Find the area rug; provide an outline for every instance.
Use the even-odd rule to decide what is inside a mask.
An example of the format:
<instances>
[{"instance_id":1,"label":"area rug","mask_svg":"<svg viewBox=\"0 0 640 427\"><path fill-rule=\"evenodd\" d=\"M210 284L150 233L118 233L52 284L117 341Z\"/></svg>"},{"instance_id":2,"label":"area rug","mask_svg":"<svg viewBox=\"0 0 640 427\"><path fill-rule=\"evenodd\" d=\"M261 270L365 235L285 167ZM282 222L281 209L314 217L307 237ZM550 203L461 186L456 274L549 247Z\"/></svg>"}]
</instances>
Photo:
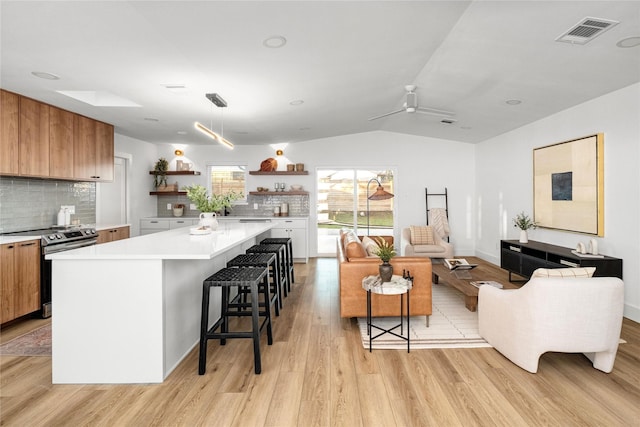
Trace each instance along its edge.
<instances>
[{"instance_id":1,"label":"area rug","mask_svg":"<svg viewBox=\"0 0 640 427\"><path fill-rule=\"evenodd\" d=\"M410 318L410 349L464 348L492 347L478 333L478 317L477 312L472 312L466 309L463 295L454 289L447 286L434 284L432 288L433 312L429 320L429 327L427 327L424 315ZM390 334L385 334L373 340L372 349L407 349L407 342ZM398 317L373 318L373 324L388 329L400 323ZM367 334L366 318L358 318L358 323L364 348L369 348L369 338ZM374 328L374 336L378 333Z\"/></svg>"},{"instance_id":2,"label":"area rug","mask_svg":"<svg viewBox=\"0 0 640 427\"><path fill-rule=\"evenodd\" d=\"M48 324L32 331L17 337L1 345L0 346L0 356L51 356L51 324Z\"/></svg>"}]
</instances>

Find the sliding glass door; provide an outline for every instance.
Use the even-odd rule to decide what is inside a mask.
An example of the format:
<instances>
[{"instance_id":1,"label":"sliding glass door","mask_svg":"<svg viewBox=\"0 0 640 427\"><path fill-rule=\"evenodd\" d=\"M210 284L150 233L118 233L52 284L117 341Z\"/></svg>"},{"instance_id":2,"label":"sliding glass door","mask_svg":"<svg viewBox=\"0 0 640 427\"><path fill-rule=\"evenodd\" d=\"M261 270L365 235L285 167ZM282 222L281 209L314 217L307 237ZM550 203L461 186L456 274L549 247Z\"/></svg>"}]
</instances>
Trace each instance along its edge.
<instances>
[{"instance_id":1,"label":"sliding glass door","mask_svg":"<svg viewBox=\"0 0 640 427\"><path fill-rule=\"evenodd\" d=\"M394 193L394 185L393 172L389 170L351 169L318 169L317 174L317 217L318 243L317 252L319 256L336 255L336 241L341 228L355 229L358 235L392 235L394 226L394 198L384 200L369 200L368 197L375 193L380 183L386 192Z\"/></svg>"}]
</instances>

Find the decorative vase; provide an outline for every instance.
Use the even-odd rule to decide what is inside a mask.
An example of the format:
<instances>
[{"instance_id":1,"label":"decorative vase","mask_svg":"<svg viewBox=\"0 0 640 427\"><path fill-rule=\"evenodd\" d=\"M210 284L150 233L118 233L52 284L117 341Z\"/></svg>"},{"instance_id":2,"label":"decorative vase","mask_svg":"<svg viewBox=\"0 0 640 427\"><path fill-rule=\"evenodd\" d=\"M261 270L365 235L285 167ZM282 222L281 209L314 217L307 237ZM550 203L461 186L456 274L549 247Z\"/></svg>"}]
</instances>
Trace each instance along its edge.
<instances>
[{"instance_id":1,"label":"decorative vase","mask_svg":"<svg viewBox=\"0 0 640 427\"><path fill-rule=\"evenodd\" d=\"M393 274L393 267L390 263L385 261L380 265L379 266L379 272L382 282L390 282Z\"/></svg>"},{"instance_id":2,"label":"decorative vase","mask_svg":"<svg viewBox=\"0 0 640 427\"><path fill-rule=\"evenodd\" d=\"M527 230L522 230L520 231L520 235L519 242L522 243L528 243L528 237Z\"/></svg>"},{"instance_id":3,"label":"decorative vase","mask_svg":"<svg viewBox=\"0 0 640 427\"><path fill-rule=\"evenodd\" d=\"M218 226L217 216L215 212L204 212L200 214L199 219L200 217L199 225L202 226L210 228L212 230L216 230Z\"/></svg>"},{"instance_id":4,"label":"decorative vase","mask_svg":"<svg viewBox=\"0 0 640 427\"><path fill-rule=\"evenodd\" d=\"M181 207L179 208L174 207L173 210L173 216L176 217L181 217L183 214L183 209L185 209Z\"/></svg>"}]
</instances>

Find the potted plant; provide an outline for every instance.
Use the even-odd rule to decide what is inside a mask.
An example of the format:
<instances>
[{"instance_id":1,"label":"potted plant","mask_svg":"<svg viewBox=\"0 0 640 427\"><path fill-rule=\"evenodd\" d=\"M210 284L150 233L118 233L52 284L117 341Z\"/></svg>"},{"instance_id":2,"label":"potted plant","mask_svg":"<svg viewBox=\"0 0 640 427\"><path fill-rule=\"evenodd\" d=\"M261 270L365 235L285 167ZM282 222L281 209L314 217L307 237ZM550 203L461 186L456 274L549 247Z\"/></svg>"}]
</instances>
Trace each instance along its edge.
<instances>
[{"instance_id":1,"label":"potted plant","mask_svg":"<svg viewBox=\"0 0 640 427\"><path fill-rule=\"evenodd\" d=\"M520 229L520 240L519 238L520 243L528 243L528 235L527 230L537 228L537 224L526 214L523 212L521 212L513 219L514 227Z\"/></svg>"},{"instance_id":2,"label":"potted plant","mask_svg":"<svg viewBox=\"0 0 640 427\"><path fill-rule=\"evenodd\" d=\"M166 173L168 170L169 165L167 160L164 158L159 158L154 167L154 185L156 188L162 186L162 185L167 186L167 178Z\"/></svg>"},{"instance_id":3,"label":"potted plant","mask_svg":"<svg viewBox=\"0 0 640 427\"><path fill-rule=\"evenodd\" d=\"M379 267L379 272L382 282L390 282L393 274L393 266L389 263L390 259L396 255L396 252L394 246L381 238L378 244L378 248L375 253L382 260L382 264Z\"/></svg>"},{"instance_id":4,"label":"potted plant","mask_svg":"<svg viewBox=\"0 0 640 427\"><path fill-rule=\"evenodd\" d=\"M242 193L238 193L231 191L226 194L220 195L213 194L210 196L208 195L205 187L201 185L192 185L184 188L187 192L187 198L195 204L197 209L201 212L200 217L200 225L212 228L213 229L217 228L216 213L221 211L225 208L229 208L232 206L232 202L243 197Z\"/></svg>"}]
</instances>

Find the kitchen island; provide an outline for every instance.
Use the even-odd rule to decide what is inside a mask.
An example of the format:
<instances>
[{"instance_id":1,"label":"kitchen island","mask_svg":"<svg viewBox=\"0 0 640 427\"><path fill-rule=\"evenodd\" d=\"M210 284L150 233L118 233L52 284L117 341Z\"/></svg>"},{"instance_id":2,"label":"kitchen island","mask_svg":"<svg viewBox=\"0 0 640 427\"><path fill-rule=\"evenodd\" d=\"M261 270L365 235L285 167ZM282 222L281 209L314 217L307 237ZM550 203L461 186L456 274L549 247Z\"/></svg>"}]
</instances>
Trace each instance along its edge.
<instances>
[{"instance_id":1,"label":"kitchen island","mask_svg":"<svg viewBox=\"0 0 640 427\"><path fill-rule=\"evenodd\" d=\"M48 255L53 264L52 329L52 380L53 384L74 383L161 383L199 341L202 280L225 266L226 262L269 235L273 223L227 223L208 235L191 235L189 227ZM219 317L220 289L213 291L209 318L212 324Z\"/></svg>"}]
</instances>

